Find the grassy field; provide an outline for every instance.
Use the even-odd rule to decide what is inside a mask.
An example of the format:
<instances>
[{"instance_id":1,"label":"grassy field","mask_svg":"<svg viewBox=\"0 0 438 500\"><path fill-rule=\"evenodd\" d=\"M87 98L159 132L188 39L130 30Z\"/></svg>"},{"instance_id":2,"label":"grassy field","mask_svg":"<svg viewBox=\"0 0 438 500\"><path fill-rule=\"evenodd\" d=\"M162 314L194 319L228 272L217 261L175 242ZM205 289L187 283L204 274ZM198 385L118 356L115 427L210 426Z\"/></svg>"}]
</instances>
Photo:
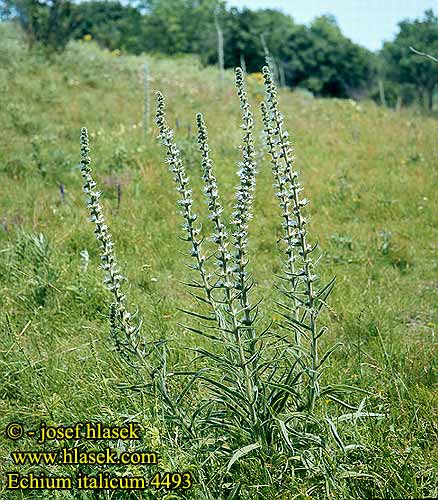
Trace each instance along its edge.
<instances>
[{"instance_id":1,"label":"grassy field","mask_svg":"<svg viewBox=\"0 0 438 500\"><path fill-rule=\"evenodd\" d=\"M2 131L0 139L0 307L0 429L15 421L35 430L42 421L52 425L66 425L81 421L100 421L115 425L137 420L142 426L142 441L113 445L158 451L161 471L192 471L195 485L187 492L150 491L146 492L5 491L5 471L37 471L55 475L75 474L77 466L15 467L10 457L11 450L58 449L63 443L53 442L39 447L30 436L14 442L0 435L0 498L113 499L292 499L323 498L344 499L437 497L438 444L437 439L438 228L437 205L438 167L437 118L406 110L397 113L366 102L314 98L304 92L280 91L280 105L296 151L297 164L308 199L311 241L318 241L322 256L318 271L325 280L338 277L324 320L329 329L323 343L343 342L325 375L325 383L354 384L369 392L366 410L385 414L384 418L362 419L339 430L342 440L363 445L348 455L333 451L332 478L293 473L293 460L275 455L263 470L249 453L226 473L226 460L182 440L177 428L167 425L155 397L136 385L136 373L123 363L109 338L108 309L110 298L102 282L99 252L87 214L79 166L79 133L82 126L89 128L92 163L123 275L127 276L126 292L132 309L138 308L146 337L167 342L171 370L190 366L194 347L204 341L180 325L188 320L178 309L190 307L190 298L181 282L189 280L187 248L181 236L175 189L154 127L154 91L161 90L166 97L169 118L193 185L196 210L204 221L208 212L202 196L200 160L196 139L195 113L203 110L226 214L231 214L242 133L232 71L221 82L216 68L202 69L194 59L150 59L150 132L143 132L143 59L100 51L92 42L72 43L66 52L49 60L39 53L29 55L16 33L8 26L0 25L0 120ZM281 267L279 207L273 193L271 168L262 140L259 103L265 96L259 76L248 76L249 95L256 118L256 148L259 161L254 216L249 228L251 267L255 283L254 297L265 298L260 308L264 322L280 323L275 306L274 276ZM115 469L121 473L138 473L139 466ZM97 473L96 466L81 466L81 470Z\"/></svg>"}]
</instances>

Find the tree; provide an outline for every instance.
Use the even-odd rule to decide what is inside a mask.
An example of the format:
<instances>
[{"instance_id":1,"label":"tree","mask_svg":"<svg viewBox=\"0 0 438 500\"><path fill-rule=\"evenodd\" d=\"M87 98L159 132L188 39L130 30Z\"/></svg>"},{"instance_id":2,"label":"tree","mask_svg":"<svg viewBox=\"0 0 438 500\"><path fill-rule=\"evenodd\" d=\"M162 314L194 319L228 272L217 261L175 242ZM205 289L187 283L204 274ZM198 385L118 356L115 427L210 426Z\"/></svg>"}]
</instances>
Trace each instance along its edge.
<instances>
[{"instance_id":1,"label":"tree","mask_svg":"<svg viewBox=\"0 0 438 500\"><path fill-rule=\"evenodd\" d=\"M262 40L264 40L272 58L278 64L284 61L286 55L285 42L293 30L295 25L291 17L273 9L263 9L255 11L245 8L240 11L235 8L231 8L228 14L225 29L225 45L226 49L225 60L226 67L235 67L240 65L241 56L245 59L247 72L259 72L265 63L265 53Z\"/></svg>"},{"instance_id":2,"label":"tree","mask_svg":"<svg viewBox=\"0 0 438 500\"><path fill-rule=\"evenodd\" d=\"M110 50L121 49L133 53L138 54L146 50L146 43L143 28L143 21L142 16L139 10L129 5L123 5L117 1L95 1L83 2L75 7L72 29L72 35L74 38L81 39L86 35L90 35L102 46Z\"/></svg>"},{"instance_id":3,"label":"tree","mask_svg":"<svg viewBox=\"0 0 438 500\"><path fill-rule=\"evenodd\" d=\"M354 43L343 35L334 18L327 16L322 16L314 21L310 29L311 33L318 38L318 49L322 54L320 68L320 78L323 83L322 94L336 95L340 97L360 97L369 86L374 76L372 58L372 54L366 49Z\"/></svg>"},{"instance_id":4,"label":"tree","mask_svg":"<svg viewBox=\"0 0 438 500\"><path fill-rule=\"evenodd\" d=\"M26 35L29 47L33 47L36 44L41 44L53 50L58 51L63 49L69 41L71 31L72 13L73 4L67 0L4 0L2 9L3 13L7 13L8 17L17 19L21 27Z\"/></svg>"},{"instance_id":5,"label":"tree","mask_svg":"<svg viewBox=\"0 0 438 500\"><path fill-rule=\"evenodd\" d=\"M222 17L225 10L225 5L223 1L215 0L145 0L142 5L144 14L144 33L146 45L146 50L170 54L177 54L184 53L199 54L204 63L211 62L217 63L217 37L215 23L215 16L222 23Z\"/></svg>"},{"instance_id":6,"label":"tree","mask_svg":"<svg viewBox=\"0 0 438 500\"><path fill-rule=\"evenodd\" d=\"M433 96L438 80L438 65L432 61L410 50L411 46L419 51L431 54L438 54L438 19L431 10L426 10L423 19L417 19L413 21L405 20L399 23L400 30L394 41L385 43L382 53L385 64L386 78L401 85L415 85L421 105L431 111L433 107Z\"/></svg>"},{"instance_id":7,"label":"tree","mask_svg":"<svg viewBox=\"0 0 438 500\"><path fill-rule=\"evenodd\" d=\"M374 68L372 54L367 50L355 44L343 35L335 20L332 16L321 16L315 20L309 28L297 25L284 43L287 51L286 62L286 76L291 85L306 87L314 93L323 96L346 97L359 97L366 93L374 76Z\"/></svg>"}]
</instances>

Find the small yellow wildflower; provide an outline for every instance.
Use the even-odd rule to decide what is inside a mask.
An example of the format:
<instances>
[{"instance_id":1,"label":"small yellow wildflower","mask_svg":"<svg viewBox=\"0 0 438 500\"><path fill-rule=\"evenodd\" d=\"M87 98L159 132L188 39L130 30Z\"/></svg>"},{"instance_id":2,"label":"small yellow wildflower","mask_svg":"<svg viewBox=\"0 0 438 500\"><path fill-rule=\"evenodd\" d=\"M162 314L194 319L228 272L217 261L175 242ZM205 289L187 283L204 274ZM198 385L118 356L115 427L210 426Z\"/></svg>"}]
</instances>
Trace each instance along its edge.
<instances>
[{"instance_id":1,"label":"small yellow wildflower","mask_svg":"<svg viewBox=\"0 0 438 500\"><path fill-rule=\"evenodd\" d=\"M86 34L85 36L84 34L83 40L88 42L89 41L93 40L92 39L92 35L90 34Z\"/></svg>"},{"instance_id":2,"label":"small yellow wildflower","mask_svg":"<svg viewBox=\"0 0 438 500\"><path fill-rule=\"evenodd\" d=\"M258 72L254 73L252 73L248 75L248 80L257 82L259 84L263 84L264 81L262 73Z\"/></svg>"}]
</instances>

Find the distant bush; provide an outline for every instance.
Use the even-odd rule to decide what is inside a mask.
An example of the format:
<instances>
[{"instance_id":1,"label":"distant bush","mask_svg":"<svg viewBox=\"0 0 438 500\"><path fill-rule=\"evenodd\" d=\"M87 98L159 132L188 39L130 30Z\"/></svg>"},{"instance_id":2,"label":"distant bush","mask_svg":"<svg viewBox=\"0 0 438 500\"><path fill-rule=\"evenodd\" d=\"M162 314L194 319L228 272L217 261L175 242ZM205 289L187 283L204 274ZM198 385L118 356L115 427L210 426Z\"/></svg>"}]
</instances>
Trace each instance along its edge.
<instances>
[{"instance_id":1,"label":"distant bush","mask_svg":"<svg viewBox=\"0 0 438 500\"><path fill-rule=\"evenodd\" d=\"M67 0L3 0L0 6L2 17L10 17L14 18L18 21L26 36L30 48L39 43L53 51L59 51L64 49L70 38L72 30L73 12L73 4Z\"/></svg>"}]
</instances>

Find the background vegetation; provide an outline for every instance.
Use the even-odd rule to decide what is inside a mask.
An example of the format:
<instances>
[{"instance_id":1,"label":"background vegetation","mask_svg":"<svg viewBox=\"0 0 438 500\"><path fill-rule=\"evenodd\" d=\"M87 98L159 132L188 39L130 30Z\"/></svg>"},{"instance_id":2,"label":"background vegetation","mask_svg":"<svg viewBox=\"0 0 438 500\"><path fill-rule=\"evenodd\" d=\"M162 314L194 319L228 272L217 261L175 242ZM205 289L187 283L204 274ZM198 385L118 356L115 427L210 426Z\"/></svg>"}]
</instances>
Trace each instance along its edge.
<instances>
[{"instance_id":1,"label":"background vegetation","mask_svg":"<svg viewBox=\"0 0 438 500\"><path fill-rule=\"evenodd\" d=\"M122 4L116 1L91 1L74 3L69 0L0 0L0 7L3 17L16 19L25 31L29 46L39 43L54 51L61 51L70 39L94 38L103 48L137 54L145 52L170 55L181 54L196 54L204 65L218 63L218 27L223 39L223 57L225 67L232 68L244 64L248 72L259 72L268 49L279 84L291 87L302 87L319 96L360 98L370 96L380 103L394 107L414 102L432 111L434 93L438 79L438 67L410 51L409 46L413 46L418 50L436 55L438 51L438 19L432 10L427 11L422 19L401 21L399 33L393 41L386 43L382 51L376 54L354 43L344 36L332 16L320 16L308 26L298 24L289 16L273 9L256 10L229 8L223 0L131 0Z\"/></svg>"},{"instance_id":2,"label":"background vegetation","mask_svg":"<svg viewBox=\"0 0 438 500\"><path fill-rule=\"evenodd\" d=\"M107 321L109 296L104 288L92 223L88 223L79 169L79 129L85 124L90 132L94 173L104 193L102 200L115 239L122 271L129 279L128 294L144 321L144 330L152 339L165 339L170 347L169 365L178 369L192 359L191 348L200 347L199 338L180 326L187 295L179 281L188 281L188 271L181 263L185 245L177 237L176 194L153 128L146 136L142 127L143 65L147 58L100 49L94 41L71 42L61 54L28 49L14 25L0 24L0 124L0 171L2 190L0 201L0 388L0 429L15 420L35 429L41 420L58 425L89 420L118 424L132 419L142 424L143 441L129 446L159 451L162 470L191 470L196 484L185 498L207 499L206 489L220 498L258 499L327 498L327 477L278 474L286 465L287 457L275 455L267 468L260 470L250 456L234 464L229 474L214 452L206 456L181 440L179 433L170 433L149 394L138 390L135 375L121 362L109 338ZM354 383L371 392L366 409L386 414L386 418L356 422L342 431L342 440L360 442L364 447L349 455L333 454L332 499L437 497L437 354L438 296L436 190L438 179L438 151L436 143L436 118L408 109L397 112L366 102L358 104L350 99L319 99L302 90L280 92L281 106L295 146L306 195L311 201L309 226L322 251L321 279L338 278L325 319L330 327L326 345L341 341L344 347L333 355L325 383ZM169 117L197 194L201 192L201 172L194 127L194 113L204 109L227 215L232 209L241 135L239 109L231 72L226 71L222 82L216 68L202 66L196 57L148 57L151 93L160 88L167 97ZM257 294L269 287L280 266L278 208L273 192L269 160L262 147L260 115L254 107L264 96L258 75L248 75L249 95L257 116L256 149L260 172L256 192L254 222L250 224L251 258ZM162 492L102 494L100 498L183 498L183 494ZM1 475L14 468L8 454L18 446L0 435ZM277 323L280 319L271 306L278 293L272 288L261 308L262 317ZM54 498L51 492L8 493L0 483L1 498ZM55 499L99 499L95 493L61 492ZM44 471L51 474L73 474L74 468L55 466ZM33 450L36 443L25 437L19 447ZM195 195L197 210L206 215L205 203ZM335 475L340 464L351 474ZM97 472L90 467L82 467L83 472Z\"/></svg>"}]
</instances>

